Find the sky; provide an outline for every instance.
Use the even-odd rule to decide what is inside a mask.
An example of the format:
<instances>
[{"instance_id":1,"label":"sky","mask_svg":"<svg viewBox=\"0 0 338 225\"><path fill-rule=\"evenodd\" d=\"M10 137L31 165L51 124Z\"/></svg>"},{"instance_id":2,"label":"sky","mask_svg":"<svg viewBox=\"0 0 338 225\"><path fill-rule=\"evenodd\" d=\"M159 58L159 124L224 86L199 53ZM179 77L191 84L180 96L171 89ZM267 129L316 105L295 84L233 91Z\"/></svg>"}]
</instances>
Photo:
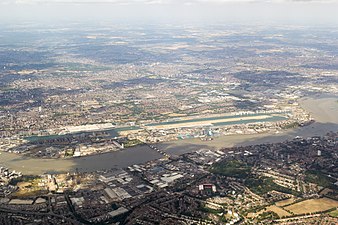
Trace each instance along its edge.
<instances>
[{"instance_id":1,"label":"sky","mask_svg":"<svg viewBox=\"0 0 338 225\"><path fill-rule=\"evenodd\" d=\"M31 22L50 22L81 21L123 21L129 23L145 22L146 23L177 23L200 22L211 23L215 22L222 23L248 22L298 24L316 24L321 25L330 24L338 24L338 0L0 0L0 23Z\"/></svg>"}]
</instances>

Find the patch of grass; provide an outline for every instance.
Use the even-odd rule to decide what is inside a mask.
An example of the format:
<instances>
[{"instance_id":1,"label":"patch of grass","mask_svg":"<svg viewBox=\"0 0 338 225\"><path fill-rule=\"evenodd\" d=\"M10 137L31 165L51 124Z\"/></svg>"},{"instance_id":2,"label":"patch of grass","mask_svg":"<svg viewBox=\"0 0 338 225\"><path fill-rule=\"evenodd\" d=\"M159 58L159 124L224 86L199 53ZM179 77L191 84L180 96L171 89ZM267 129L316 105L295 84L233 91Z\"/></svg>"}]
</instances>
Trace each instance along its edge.
<instances>
[{"instance_id":1,"label":"patch of grass","mask_svg":"<svg viewBox=\"0 0 338 225\"><path fill-rule=\"evenodd\" d=\"M128 140L124 142L123 143L125 148L132 147L138 145L140 145L145 144L143 142L137 139L133 139L135 140Z\"/></svg>"},{"instance_id":2,"label":"patch of grass","mask_svg":"<svg viewBox=\"0 0 338 225\"><path fill-rule=\"evenodd\" d=\"M287 124L284 126L281 127L284 129L289 129L298 127L300 125L296 122L292 122L294 123Z\"/></svg>"},{"instance_id":3,"label":"patch of grass","mask_svg":"<svg viewBox=\"0 0 338 225\"><path fill-rule=\"evenodd\" d=\"M221 162L214 165L210 170L210 172L226 176L240 178L246 178L249 174L251 170L251 167L240 161L236 160L230 160L232 161Z\"/></svg>"},{"instance_id":4,"label":"patch of grass","mask_svg":"<svg viewBox=\"0 0 338 225\"><path fill-rule=\"evenodd\" d=\"M258 220L260 221L264 220L268 220L279 219L280 218L277 213L270 211L266 211L268 212L264 212L260 214Z\"/></svg>"},{"instance_id":5,"label":"patch of grass","mask_svg":"<svg viewBox=\"0 0 338 225\"><path fill-rule=\"evenodd\" d=\"M72 149L67 149L65 152L65 157L72 157L74 155L74 151L76 150Z\"/></svg>"},{"instance_id":6,"label":"patch of grass","mask_svg":"<svg viewBox=\"0 0 338 225\"><path fill-rule=\"evenodd\" d=\"M45 190L34 190L32 191L19 191L12 194L13 197L18 197L20 198L25 197L29 197L43 195L49 192Z\"/></svg>"},{"instance_id":7,"label":"patch of grass","mask_svg":"<svg viewBox=\"0 0 338 225\"><path fill-rule=\"evenodd\" d=\"M217 214L221 213L225 210L221 209L214 209L204 206L200 208L200 211L207 212L205 213Z\"/></svg>"},{"instance_id":8,"label":"patch of grass","mask_svg":"<svg viewBox=\"0 0 338 225\"><path fill-rule=\"evenodd\" d=\"M275 183L274 183L272 178L255 178L251 177L251 178L246 179L245 184L251 191L259 195L263 195L269 192L274 190L277 191L289 194L298 195L299 195L299 193L290 189L286 188Z\"/></svg>"},{"instance_id":9,"label":"patch of grass","mask_svg":"<svg viewBox=\"0 0 338 225\"><path fill-rule=\"evenodd\" d=\"M29 175L23 175L23 176L16 178L12 179L9 183L11 185L15 186L20 182L32 182L37 179L39 178L39 176Z\"/></svg>"},{"instance_id":10,"label":"patch of grass","mask_svg":"<svg viewBox=\"0 0 338 225\"><path fill-rule=\"evenodd\" d=\"M336 210L335 210L331 212L327 213L331 216L334 217L338 217L338 209Z\"/></svg>"},{"instance_id":11,"label":"patch of grass","mask_svg":"<svg viewBox=\"0 0 338 225\"><path fill-rule=\"evenodd\" d=\"M320 171L310 170L305 172L306 177L305 175L305 181L310 183L314 183L320 186L328 188L335 188L333 183L336 181L334 179L327 176Z\"/></svg>"}]
</instances>

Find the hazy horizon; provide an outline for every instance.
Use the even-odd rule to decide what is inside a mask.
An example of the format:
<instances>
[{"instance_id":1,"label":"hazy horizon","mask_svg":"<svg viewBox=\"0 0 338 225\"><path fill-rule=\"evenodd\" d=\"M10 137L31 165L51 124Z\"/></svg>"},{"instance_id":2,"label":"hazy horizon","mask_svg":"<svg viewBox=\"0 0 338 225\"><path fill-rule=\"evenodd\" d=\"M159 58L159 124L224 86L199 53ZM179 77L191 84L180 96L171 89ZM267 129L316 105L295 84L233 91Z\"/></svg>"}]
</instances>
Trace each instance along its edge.
<instances>
[{"instance_id":1,"label":"hazy horizon","mask_svg":"<svg viewBox=\"0 0 338 225\"><path fill-rule=\"evenodd\" d=\"M4 23L11 24L21 22L35 22L52 23L75 22L101 22L103 21L133 23L173 23L177 24L194 23L223 23L227 24L236 23L254 23L308 25L336 25L338 22L338 15L334 12L338 7L338 1L294 0L214 0L210 1L204 0L133 0L126 1L118 0L102 0L98 1L90 0L2 0L0 3L0 23Z\"/></svg>"}]
</instances>

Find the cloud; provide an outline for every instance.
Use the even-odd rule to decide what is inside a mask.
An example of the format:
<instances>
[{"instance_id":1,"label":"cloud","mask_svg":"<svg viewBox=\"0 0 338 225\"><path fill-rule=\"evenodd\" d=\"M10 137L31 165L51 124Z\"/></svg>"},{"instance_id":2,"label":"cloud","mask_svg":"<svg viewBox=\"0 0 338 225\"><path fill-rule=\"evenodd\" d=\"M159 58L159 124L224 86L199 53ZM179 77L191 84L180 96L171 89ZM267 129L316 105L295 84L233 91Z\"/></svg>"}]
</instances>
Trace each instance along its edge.
<instances>
[{"instance_id":1,"label":"cloud","mask_svg":"<svg viewBox=\"0 0 338 225\"><path fill-rule=\"evenodd\" d=\"M249 21L247 22L258 21L264 23L276 22L305 23L309 24L316 23L321 24L338 23L338 16L336 12L338 5L338 0L0 0L0 24L5 21L12 23L15 21L57 21L112 21L123 22L168 23L172 22L181 24L185 21L192 22L200 22L204 24L214 22L222 22L227 23Z\"/></svg>"},{"instance_id":2,"label":"cloud","mask_svg":"<svg viewBox=\"0 0 338 225\"><path fill-rule=\"evenodd\" d=\"M37 4L117 4L121 5L140 4L164 4L172 2L171 0L2 0L1 3L6 4L26 5Z\"/></svg>"},{"instance_id":3,"label":"cloud","mask_svg":"<svg viewBox=\"0 0 338 225\"><path fill-rule=\"evenodd\" d=\"M37 4L114 4L121 5L144 4L160 4L158 5L173 4L191 5L200 4L214 4L237 3L284 3L288 2L297 3L338 3L338 0L96 0L39 0L1 0L1 4L5 5L14 4L18 5Z\"/></svg>"}]
</instances>

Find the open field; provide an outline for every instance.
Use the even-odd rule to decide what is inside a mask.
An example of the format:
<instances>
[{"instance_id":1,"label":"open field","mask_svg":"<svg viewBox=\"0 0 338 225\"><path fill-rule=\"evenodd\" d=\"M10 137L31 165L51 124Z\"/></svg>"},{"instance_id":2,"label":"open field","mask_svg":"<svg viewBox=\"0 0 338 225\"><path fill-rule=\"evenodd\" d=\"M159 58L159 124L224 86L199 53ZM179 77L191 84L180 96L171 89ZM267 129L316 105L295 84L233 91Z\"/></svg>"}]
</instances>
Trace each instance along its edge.
<instances>
[{"instance_id":1,"label":"open field","mask_svg":"<svg viewBox=\"0 0 338 225\"><path fill-rule=\"evenodd\" d=\"M284 206L292 203L297 199L291 198L287 199L284 200L280 201L279 201L274 204L277 206Z\"/></svg>"},{"instance_id":2,"label":"open field","mask_svg":"<svg viewBox=\"0 0 338 225\"><path fill-rule=\"evenodd\" d=\"M283 209L277 206L273 205L266 207L266 209L264 209L256 213L250 213L246 216L249 218L257 217L259 215L265 212L271 211L277 214L278 214L279 217L288 216L292 215L291 214Z\"/></svg>"},{"instance_id":3,"label":"open field","mask_svg":"<svg viewBox=\"0 0 338 225\"><path fill-rule=\"evenodd\" d=\"M267 211L271 211L276 213L276 215L277 213L279 217L286 216L290 216L291 214L283 209L274 205L267 207L266 210L263 210L258 213L260 214Z\"/></svg>"},{"instance_id":4,"label":"open field","mask_svg":"<svg viewBox=\"0 0 338 225\"><path fill-rule=\"evenodd\" d=\"M333 200L328 198L322 198L318 199L312 199L306 200L286 207L284 208L294 213L295 214L312 213L316 212L323 211L330 209L334 207L338 207L338 201Z\"/></svg>"}]
</instances>

